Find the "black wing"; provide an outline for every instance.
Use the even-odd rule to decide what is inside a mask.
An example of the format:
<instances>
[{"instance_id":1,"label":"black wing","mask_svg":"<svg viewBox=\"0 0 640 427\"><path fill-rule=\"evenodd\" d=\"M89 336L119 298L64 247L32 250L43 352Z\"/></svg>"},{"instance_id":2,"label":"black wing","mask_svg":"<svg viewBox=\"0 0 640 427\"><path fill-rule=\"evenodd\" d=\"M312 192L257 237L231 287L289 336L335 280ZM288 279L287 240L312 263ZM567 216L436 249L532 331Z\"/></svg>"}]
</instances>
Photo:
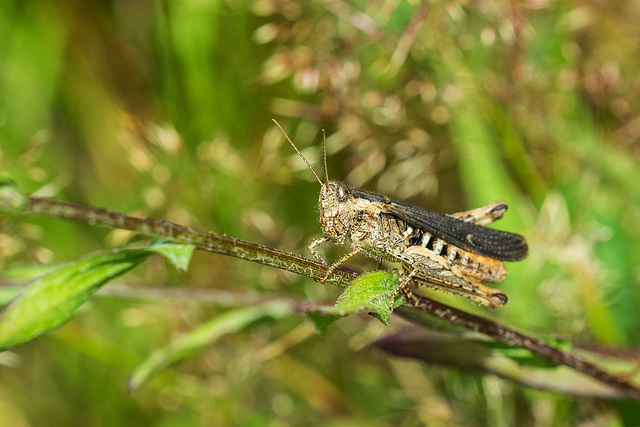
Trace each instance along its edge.
<instances>
[{"instance_id":1,"label":"black wing","mask_svg":"<svg viewBox=\"0 0 640 427\"><path fill-rule=\"evenodd\" d=\"M528 247L524 237L516 234L493 229L467 222L402 202L389 199L383 196L354 189L350 189L351 194L359 198L364 198L371 201L385 203L384 211L407 222L411 227L422 229L434 237L439 238L452 245L476 254L503 261L517 261L525 258L528 253Z\"/></svg>"}]
</instances>

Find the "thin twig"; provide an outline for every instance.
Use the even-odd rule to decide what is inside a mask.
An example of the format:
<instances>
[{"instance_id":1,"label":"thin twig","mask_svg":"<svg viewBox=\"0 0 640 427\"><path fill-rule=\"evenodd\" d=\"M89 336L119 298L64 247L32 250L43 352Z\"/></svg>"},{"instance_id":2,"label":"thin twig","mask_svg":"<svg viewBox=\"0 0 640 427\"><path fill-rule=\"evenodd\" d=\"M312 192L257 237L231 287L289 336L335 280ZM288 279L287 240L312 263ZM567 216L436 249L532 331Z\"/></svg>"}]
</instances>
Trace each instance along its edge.
<instances>
[{"instance_id":1,"label":"thin twig","mask_svg":"<svg viewBox=\"0 0 640 427\"><path fill-rule=\"evenodd\" d=\"M240 291L211 288L177 288L158 285L152 286L145 285L141 286L131 285L116 281L112 281L108 286L102 287L93 295L104 298L116 298L121 300L155 302L162 300L181 301L196 301L203 306L228 307L249 306L276 301L287 305L292 311L302 314L315 307L329 303L325 301L315 301L299 297L279 295L267 295L263 293L251 291ZM32 283L30 282L19 282L0 279L0 289L18 294Z\"/></svg>"},{"instance_id":2,"label":"thin twig","mask_svg":"<svg viewBox=\"0 0 640 427\"><path fill-rule=\"evenodd\" d=\"M586 361L581 358L555 348L541 340L510 329L494 321L471 314L432 300L423 296L412 294L412 301L417 309L458 326L486 335L511 347L525 349L536 355L557 365L565 365L602 382L614 388L630 398L640 401L640 390L620 376L613 375ZM414 320L416 316L408 306L396 308L397 313Z\"/></svg>"},{"instance_id":3,"label":"thin twig","mask_svg":"<svg viewBox=\"0 0 640 427\"><path fill-rule=\"evenodd\" d=\"M75 221L112 228L128 229L147 236L166 238L174 241L193 245L200 249L211 252L235 257L292 272L301 275L319 280L325 276L328 269L327 265L293 254L258 244L253 243L211 232L176 224L165 220L135 217L112 211L87 205L29 196L26 205L22 207L20 214L44 216L52 218ZM358 274L341 269L336 271L327 282L344 287L350 283Z\"/></svg>"}]
</instances>

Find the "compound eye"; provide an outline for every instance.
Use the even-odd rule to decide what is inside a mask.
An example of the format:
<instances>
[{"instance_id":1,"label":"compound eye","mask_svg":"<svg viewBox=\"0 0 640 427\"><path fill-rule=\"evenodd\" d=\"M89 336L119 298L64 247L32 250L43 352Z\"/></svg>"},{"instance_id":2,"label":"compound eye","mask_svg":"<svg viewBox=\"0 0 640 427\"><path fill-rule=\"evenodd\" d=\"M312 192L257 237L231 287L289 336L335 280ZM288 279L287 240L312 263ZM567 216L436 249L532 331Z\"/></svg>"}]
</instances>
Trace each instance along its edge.
<instances>
[{"instance_id":1,"label":"compound eye","mask_svg":"<svg viewBox=\"0 0 640 427\"><path fill-rule=\"evenodd\" d=\"M338 186L337 191L337 196L339 201L341 201L341 202L346 200L346 191L344 187L340 186Z\"/></svg>"}]
</instances>

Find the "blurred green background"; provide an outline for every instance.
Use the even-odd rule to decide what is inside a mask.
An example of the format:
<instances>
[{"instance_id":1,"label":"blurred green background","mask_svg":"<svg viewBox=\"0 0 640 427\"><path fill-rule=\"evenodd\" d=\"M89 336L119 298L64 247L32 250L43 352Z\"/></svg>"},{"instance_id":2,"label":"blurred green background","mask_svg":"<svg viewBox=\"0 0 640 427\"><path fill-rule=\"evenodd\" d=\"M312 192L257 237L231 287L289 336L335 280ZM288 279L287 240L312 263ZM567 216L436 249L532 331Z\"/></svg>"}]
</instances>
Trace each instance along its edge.
<instances>
[{"instance_id":1,"label":"blurred green background","mask_svg":"<svg viewBox=\"0 0 640 427\"><path fill-rule=\"evenodd\" d=\"M511 300L494 314L454 297L435 295L450 304L490 316L542 337L631 349L640 346L640 167L640 60L640 5L634 2L368 1L141 1L4 1L0 5L0 170L28 192L186 224L308 256L306 244L321 233L317 220L317 182L271 122L275 116L319 172L321 168L320 129L328 131L329 177L440 212L464 210L504 198L511 208L498 228L526 235L531 249L528 260L508 266L511 275L500 286ZM70 324L48 336L0 355L0 426L45 425L257 425L618 425L631 423L638 407L529 390L499 379L392 358L366 348L367 343L404 325L397 315L388 328L367 316L345 318L323 339L300 317L266 322L221 340L217 345L163 373L132 395L126 394L126 375L145 355L226 308L168 297L149 301L114 296L93 299ZM224 289L331 301L339 291L284 272L225 257L197 252L188 273L180 274L158 257L118 281L130 287ZM125 245L134 237L129 233L46 219L2 217L0 221L0 266L6 278L16 281L34 278L42 268L97 250ZM369 260L357 257L353 265L373 266ZM325 251L331 258L340 255L340 248Z\"/></svg>"}]
</instances>

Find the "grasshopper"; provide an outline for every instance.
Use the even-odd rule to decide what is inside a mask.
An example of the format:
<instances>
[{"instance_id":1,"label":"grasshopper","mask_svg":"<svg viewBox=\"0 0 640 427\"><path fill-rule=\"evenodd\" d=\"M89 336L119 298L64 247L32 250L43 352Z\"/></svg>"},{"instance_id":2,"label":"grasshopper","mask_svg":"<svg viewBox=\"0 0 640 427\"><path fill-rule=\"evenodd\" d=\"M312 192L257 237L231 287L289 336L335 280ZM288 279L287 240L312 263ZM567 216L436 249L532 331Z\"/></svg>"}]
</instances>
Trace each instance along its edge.
<instances>
[{"instance_id":1,"label":"grasshopper","mask_svg":"<svg viewBox=\"0 0 640 427\"><path fill-rule=\"evenodd\" d=\"M404 288L411 281L471 299L480 304L493 308L501 307L509 298L503 293L479 282L497 282L503 280L507 272L502 261L517 261L525 258L528 253L527 242L520 235L493 229L483 226L502 218L508 207L505 202L499 201L477 209L446 215L390 199L384 196L351 188L340 182L328 179L326 155L326 139L323 132L323 153L324 183L276 120L273 120L295 150L308 166L321 186L318 207L320 221L324 236L311 242L307 247L312 255L322 263L329 265L317 250L318 246L326 242L342 245L348 238L352 245L352 250L330 266L322 282L351 257L361 252L376 259L380 262L384 260L402 264L404 268L400 289Z\"/></svg>"}]
</instances>

